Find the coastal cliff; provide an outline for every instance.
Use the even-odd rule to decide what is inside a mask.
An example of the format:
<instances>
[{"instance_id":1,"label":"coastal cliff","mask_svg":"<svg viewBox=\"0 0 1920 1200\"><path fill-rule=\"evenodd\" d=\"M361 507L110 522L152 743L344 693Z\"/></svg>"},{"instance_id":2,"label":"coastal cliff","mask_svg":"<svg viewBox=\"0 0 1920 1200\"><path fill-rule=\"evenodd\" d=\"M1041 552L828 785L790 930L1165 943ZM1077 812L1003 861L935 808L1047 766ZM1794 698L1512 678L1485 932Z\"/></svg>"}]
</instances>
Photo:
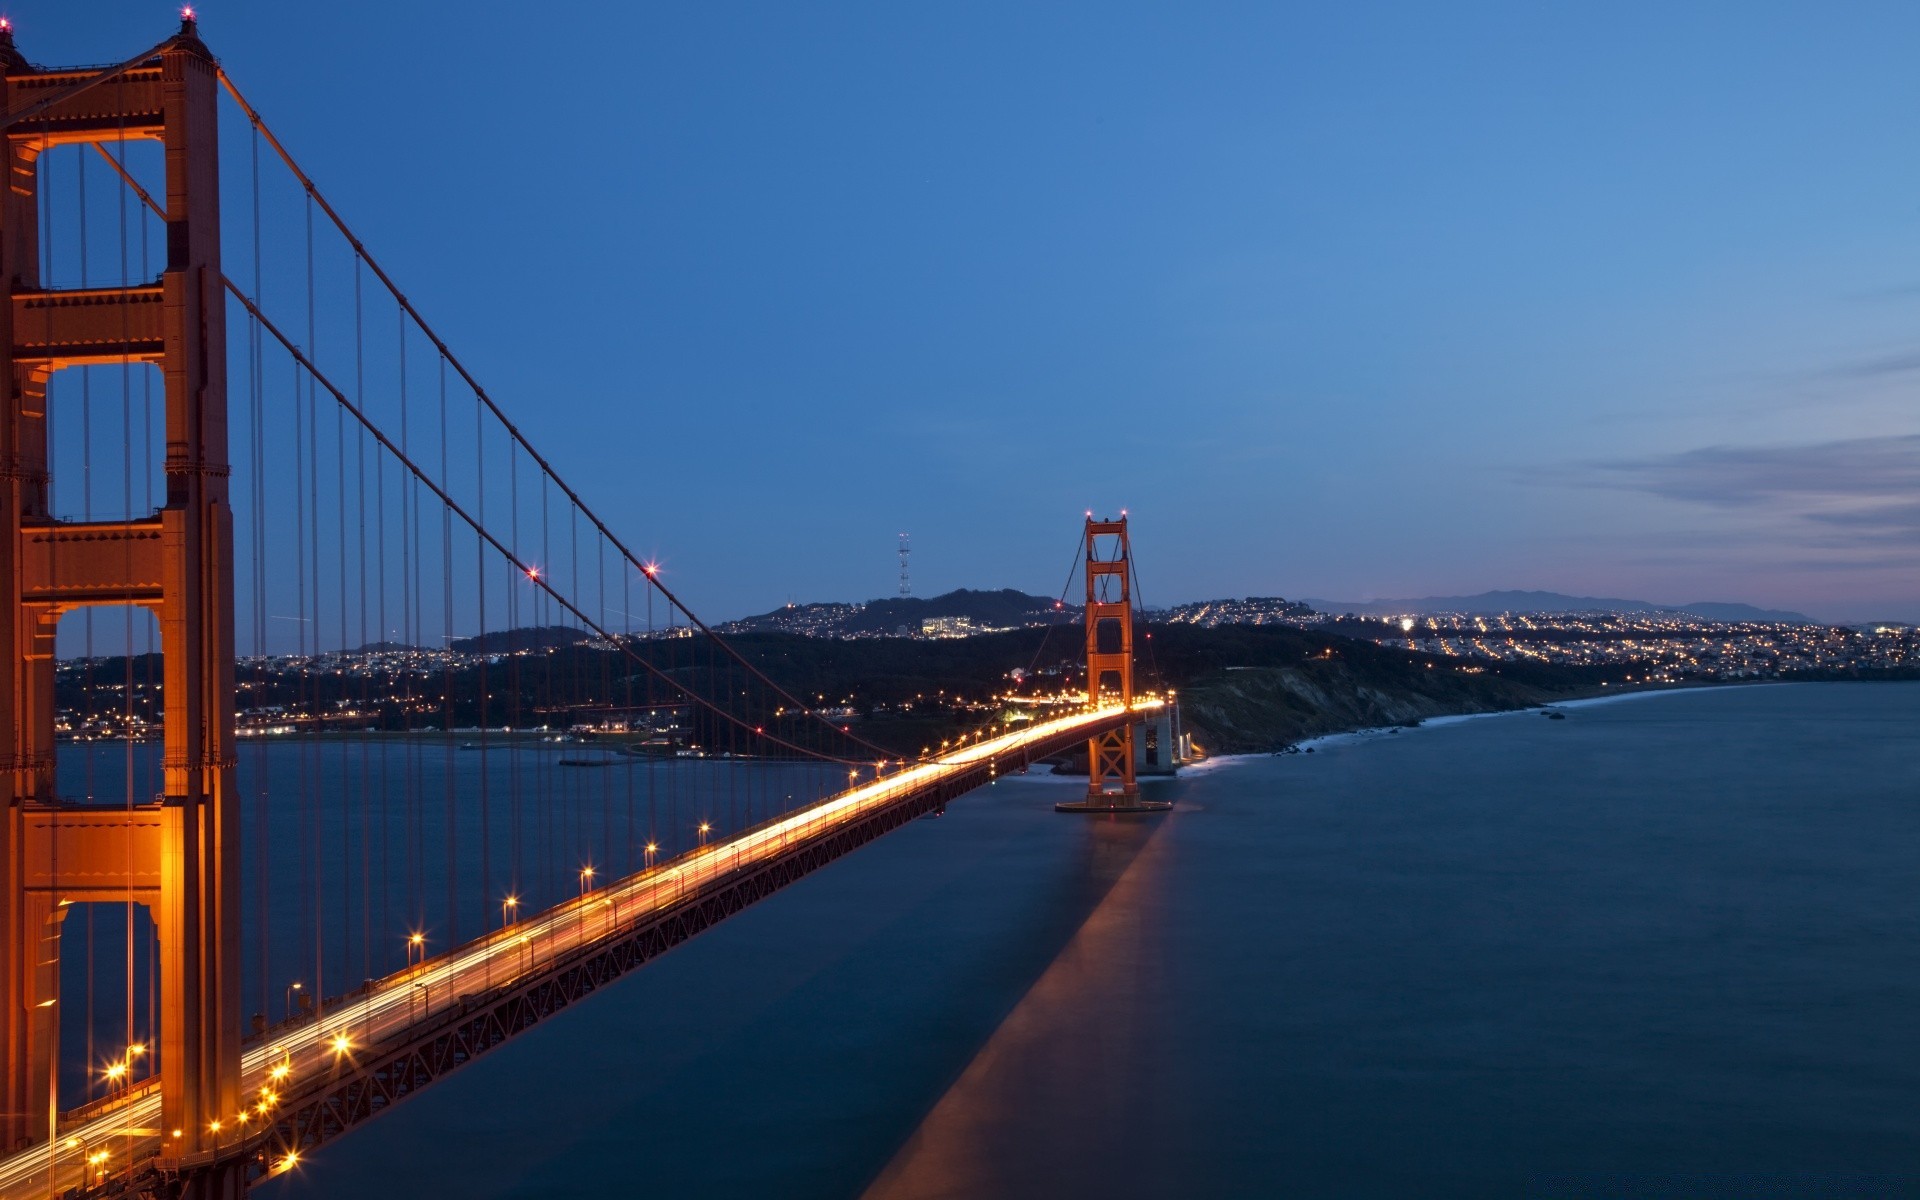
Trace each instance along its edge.
<instances>
[{"instance_id":1,"label":"coastal cliff","mask_svg":"<svg viewBox=\"0 0 1920 1200\"><path fill-rule=\"evenodd\" d=\"M1272 751L1306 738L1370 727L1412 724L1434 716L1516 710L1592 693L1623 673L1614 670L1463 661L1420 654L1341 637L1276 627L1238 627L1207 630L1155 626L1149 669L1157 669L1176 690L1186 728L1209 754Z\"/></svg>"},{"instance_id":2,"label":"coastal cliff","mask_svg":"<svg viewBox=\"0 0 1920 1200\"><path fill-rule=\"evenodd\" d=\"M1394 684L1364 681L1350 667L1338 662L1290 667L1251 668L1213 675L1188 686L1179 696L1185 727L1208 753L1241 753L1276 749L1307 738L1370 727L1413 724L1434 716L1514 710L1565 698L1566 693L1501 680L1490 686L1463 687L1454 672L1438 670Z\"/></svg>"}]
</instances>

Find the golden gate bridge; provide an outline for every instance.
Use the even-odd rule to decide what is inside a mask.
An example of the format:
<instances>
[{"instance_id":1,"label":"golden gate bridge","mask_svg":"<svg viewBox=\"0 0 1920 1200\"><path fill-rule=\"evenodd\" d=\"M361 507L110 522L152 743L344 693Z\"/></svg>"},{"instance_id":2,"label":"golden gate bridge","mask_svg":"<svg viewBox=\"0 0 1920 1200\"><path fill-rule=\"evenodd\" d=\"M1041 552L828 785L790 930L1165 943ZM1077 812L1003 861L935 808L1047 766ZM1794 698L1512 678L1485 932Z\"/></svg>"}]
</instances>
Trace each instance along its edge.
<instances>
[{"instance_id":1,"label":"golden gate bridge","mask_svg":"<svg viewBox=\"0 0 1920 1200\"><path fill-rule=\"evenodd\" d=\"M914 753L888 749L715 634L560 476L395 283L207 49L190 8L176 34L115 66L52 69L30 64L0 20L8 185L0 195L0 340L10 401L0 421L0 554L11 591L0 638L0 710L9 790L0 836L0 988L6 1025L0 1079L0 1198L86 1193L227 1198L781 886L1007 772L1084 745L1091 764L1087 796L1062 808L1103 814L1152 810L1135 785L1136 726L1166 702L1133 689L1133 563L1125 519L1087 519L1076 552L1085 582L1086 695L1028 722L995 721ZM571 775L531 730L551 731L552 713L630 713L644 744ZM62 739L61 651L78 649L89 690L121 698L117 736ZM95 995L94 975L118 972L123 998ZM134 736L155 707L158 743ZM291 737L258 736L278 719L299 730Z\"/></svg>"}]
</instances>

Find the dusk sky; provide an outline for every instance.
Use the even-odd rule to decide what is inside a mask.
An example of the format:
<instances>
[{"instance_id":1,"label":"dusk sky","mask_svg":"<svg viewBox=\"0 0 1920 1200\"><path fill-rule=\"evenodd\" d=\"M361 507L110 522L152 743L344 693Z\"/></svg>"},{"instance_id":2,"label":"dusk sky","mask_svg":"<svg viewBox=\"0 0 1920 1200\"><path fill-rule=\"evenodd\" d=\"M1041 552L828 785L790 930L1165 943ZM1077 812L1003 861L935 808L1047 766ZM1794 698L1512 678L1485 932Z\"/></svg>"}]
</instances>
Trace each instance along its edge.
<instances>
[{"instance_id":1,"label":"dusk sky","mask_svg":"<svg viewBox=\"0 0 1920 1200\"><path fill-rule=\"evenodd\" d=\"M202 35L371 247L557 467L703 612L722 619L801 600L873 598L895 590L895 535L911 532L915 592L1006 585L1051 594L1065 577L1083 511L1129 509L1147 603L1252 594L1362 599L1527 588L1668 602L1738 600L1835 619L1920 618L1920 93L1920 9L1910 5L799 5L346 1L307 6L208 0ZM151 0L13 0L20 49L51 65L118 61L171 31L174 9Z\"/></svg>"}]
</instances>

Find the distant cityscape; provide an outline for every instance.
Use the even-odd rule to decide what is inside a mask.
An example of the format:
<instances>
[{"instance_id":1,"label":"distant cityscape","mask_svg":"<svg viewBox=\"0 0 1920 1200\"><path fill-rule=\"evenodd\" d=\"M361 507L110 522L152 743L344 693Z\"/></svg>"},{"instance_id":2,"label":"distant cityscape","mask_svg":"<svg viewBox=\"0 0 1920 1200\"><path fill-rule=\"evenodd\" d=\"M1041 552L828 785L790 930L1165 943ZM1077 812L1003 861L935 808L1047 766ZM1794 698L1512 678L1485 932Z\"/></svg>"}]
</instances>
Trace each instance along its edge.
<instances>
[{"instance_id":1,"label":"distant cityscape","mask_svg":"<svg viewBox=\"0 0 1920 1200\"><path fill-rule=\"evenodd\" d=\"M1200 601L1143 613L1149 622L1203 627L1279 625L1344 636L1442 657L1582 666L1645 666L1647 683L1772 678L1791 673L1894 669L1920 666L1920 629L1902 622L1843 627L1801 619L1733 619L1637 604L1633 609L1523 612L1326 612L1281 596ZM963 638L1079 620L1079 607L1017 592L961 592L925 600L888 599L867 604L798 604L722 626L722 632L780 632L812 637L852 639L878 637ZM1696 606L1711 612L1739 612L1744 605Z\"/></svg>"},{"instance_id":2,"label":"distant cityscape","mask_svg":"<svg viewBox=\"0 0 1920 1200\"><path fill-rule=\"evenodd\" d=\"M1213 629L1237 626L1280 626L1470 663L1520 663L1643 669L1629 680L1651 684L1743 680L1920 669L1920 628L1899 622L1847 627L1806 621L1717 619L1679 610L1476 613L1453 612L1331 613L1283 597L1247 597L1190 603L1142 614L1151 623ZM589 652L616 648L577 629L554 627L452 641L444 649L385 644L305 655L248 656L239 660L236 685L239 731L246 736L324 727L442 728L447 682L508 663L548 657L563 648ZM950 641L1079 622L1078 606L1017 591L962 590L931 598L896 597L865 603L798 604L717 626L722 634L782 634L817 639ZM121 659L68 659L59 664L56 732L64 738L144 740L158 733L160 693L156 660L142 660L131 681ZM666 747L685 747L684 713L668 705L637 712L607 690L522 714L520 729L566 731L586 719L599 731L627 733ZM685 639L691 630L676 628L631 636L635 643ZM942 709L975 710L985 701L955 693L940 698ZM850 697L839 704L820 696L822 715L854 716ZM930 698L877 705L881 711L932 707ZM302 680L326 681L322 703Z\"/></svg>"},{"instance_id":3,"label":"distant cityscape","mask_svg":"<svg viewBox=\"0 0 1920 1200\"><path fill-rule=\"evenodd\" d=\"M1636 681L1651 683L1775 678L1800 672L1871 671L1920 666L1920 632L1906 624L1854 627L1760 621L1715 621L1679 611L1480 614L1432 613L1378 616L1309 615L1275 611L1266 620L1336 633L1437 656L1510 662L1526 661L1573 666L1622 665L1646 668ZM1189 619L1212 624L1209 614Z\"/></svg>"}]
</instances>

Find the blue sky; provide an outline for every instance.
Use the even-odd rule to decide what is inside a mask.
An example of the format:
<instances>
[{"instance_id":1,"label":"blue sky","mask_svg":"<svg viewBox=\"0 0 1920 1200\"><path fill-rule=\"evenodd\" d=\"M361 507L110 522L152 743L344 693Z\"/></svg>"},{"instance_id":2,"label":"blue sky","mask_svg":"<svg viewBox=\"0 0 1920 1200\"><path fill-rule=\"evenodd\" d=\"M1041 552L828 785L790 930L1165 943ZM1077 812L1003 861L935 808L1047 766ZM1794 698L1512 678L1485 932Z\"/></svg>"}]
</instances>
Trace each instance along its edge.
<instances>
[{"instance_id":1,"label":"blue sky","mask_svg":"<svg viewBox=\"0 0 1920 1200\"><path fill-rule=\"evenodd\" d=\"M1528 587L1676 602L1735 599L1839 618L1920 617L1920 158L1910 147L1920 104L1920 10L1910 5L694 5L340 0L311 7L209 0L202 34L383 261L560 468L702 611L728 617L793 600L863 598L893 591L895 534L913 533L915 588L1060 586L1083 510L1131 509L1146 598L1155 604L1240 593L1361 599ZM172 28L170 6L129 0L11 0L23 52L47 63L114 61Z\"/></svg>"}]
</instances>

